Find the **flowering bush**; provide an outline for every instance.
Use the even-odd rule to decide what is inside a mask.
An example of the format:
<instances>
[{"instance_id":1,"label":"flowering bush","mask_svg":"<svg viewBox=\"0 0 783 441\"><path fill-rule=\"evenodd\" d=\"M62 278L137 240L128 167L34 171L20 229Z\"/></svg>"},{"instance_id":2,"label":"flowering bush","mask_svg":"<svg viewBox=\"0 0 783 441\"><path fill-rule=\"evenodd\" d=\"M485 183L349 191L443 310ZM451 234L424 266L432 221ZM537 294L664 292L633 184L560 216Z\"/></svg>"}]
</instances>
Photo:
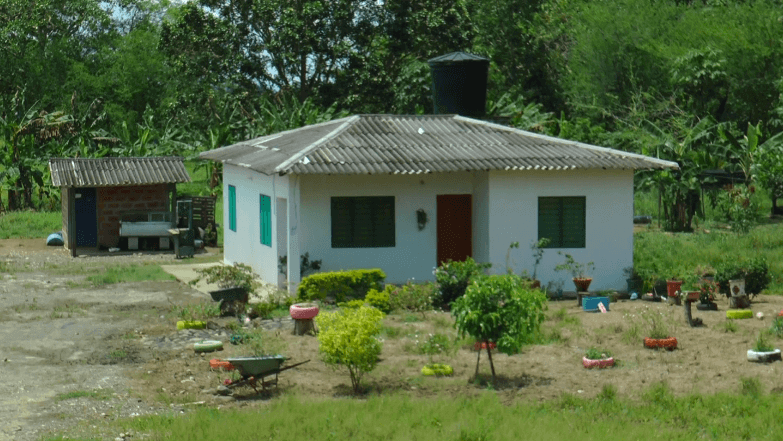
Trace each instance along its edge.
<instances>
[{"instance_id":1,"label":"flowering bush","mask_svg":"<svg viewBox=\"0 0 783 441\"><path fill-rule=\"evenodd\" d=\"M433 300L437 293L437 285L432 283L417 284L410 280L406 284L399 287L392 285L387 285L385 291L389 293L389 305L391 310L398 310L414 312L424 312L432 309Z\"/></svg>"}]
</instances>

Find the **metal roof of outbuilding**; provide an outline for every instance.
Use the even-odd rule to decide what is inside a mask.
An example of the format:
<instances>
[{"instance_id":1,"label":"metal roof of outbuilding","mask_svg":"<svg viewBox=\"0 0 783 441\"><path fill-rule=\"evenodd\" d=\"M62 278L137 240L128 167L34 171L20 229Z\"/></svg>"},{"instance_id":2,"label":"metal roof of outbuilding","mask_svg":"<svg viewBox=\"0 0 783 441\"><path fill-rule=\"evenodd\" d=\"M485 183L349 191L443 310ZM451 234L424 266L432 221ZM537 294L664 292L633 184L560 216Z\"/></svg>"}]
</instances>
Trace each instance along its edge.
<instances>
[{"instance_id":1,"label":"metal roof of outbuilding","mask_svg":"<svg viewBox=\"0 0 783 441\"><path fill-rule=\"evenodd\" d=\"M304 127L237 143L202 153L199 157L244 167L269 175L274 173L319 174L410 174L457 171L494 170L643 169L678 169L677 163L646 156L542 135L479 120L453 115L402 116L398 115L355 115L346 118Z\"/></svg>"},{"instance_id":2,"label":"metal roof of outbuilding","mask_svg":"<svg viewBox=\"0 0 783 441\"><path fill-rule=\"evenodd\" d=\"M428 64L438 64L447 63L445 64L464 62L466 61L471 62L485 62L489 63L489 58L463 52L454 52L435 57L428 60Z\"/></svg>"},{"instance_id":3,"label":"metal roof of outbuilding","mask_svg":"<svg viewBox=\"0 0 783 441\"><path fill-rule=\"evenodd\" d=\"M109 158L53 158L48 161L53 185L63 187L98 187L147 185L167 183L182 183L191 181L184 165L183 157L113 157Z\"/></svg>"}]
</instances>

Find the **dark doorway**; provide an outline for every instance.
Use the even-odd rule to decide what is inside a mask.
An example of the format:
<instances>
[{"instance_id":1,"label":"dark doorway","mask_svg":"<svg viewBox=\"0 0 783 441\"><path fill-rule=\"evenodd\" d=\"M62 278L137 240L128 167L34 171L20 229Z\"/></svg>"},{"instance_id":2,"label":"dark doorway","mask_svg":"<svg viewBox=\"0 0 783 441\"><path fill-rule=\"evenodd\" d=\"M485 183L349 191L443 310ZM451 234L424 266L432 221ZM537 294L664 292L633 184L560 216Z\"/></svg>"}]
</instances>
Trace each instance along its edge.
<instances>
[{"instance_id":1,"label":"dark doorway","mask_svg":"<svg viewBox=\"0 0 783 441\"><path fill-rule=\"evenodd\" d=\"M472 257L472 195L467 194L459 195L437 195L437 265L448 260L463 261L468 257Z\"/></svg>"},{"instance_id":2,"label":"dark doorway","mask_svg":"<svg viewBox=\"0 0 783 441\"><path fill-rule=\"evenodd\" d=\"M78 188L74 190L75 204L75 213L76 247L84 247L97 246L97 229L96 192L95 188Z\"/></svg>"}]
</instances>

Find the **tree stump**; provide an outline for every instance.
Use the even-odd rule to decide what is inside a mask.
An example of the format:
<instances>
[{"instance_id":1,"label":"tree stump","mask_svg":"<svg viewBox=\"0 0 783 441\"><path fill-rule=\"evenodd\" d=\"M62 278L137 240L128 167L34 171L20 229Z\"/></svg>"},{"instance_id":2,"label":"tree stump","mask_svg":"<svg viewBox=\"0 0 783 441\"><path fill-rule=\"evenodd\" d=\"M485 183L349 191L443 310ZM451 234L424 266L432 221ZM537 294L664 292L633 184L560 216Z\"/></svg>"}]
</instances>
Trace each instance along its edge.
<instances>
[{"instance_id":1,"label":"tree stump","mask_svg":"<svg viewBox=\"0 0 783 441\"><path fill-rule=\"evenodd\" d=\"M294 319L294 335L300 335L298 336L309 334L315 334L316 332L315 324L313 319Z\"/></svg>"},{"instance_id":2,"label":"tree stump","mask_svg":"<svg viewBox=\"0 0 783 441\"><path fill-rule=\"evenodd\" d=\"M692 316L692 311L691 309L692 301L685 300L683 303L685 318L687 323L692 327L697 327L702 325L703 321L699 318L693 319Z\"/></svg>"},{"instance_id":3,"label":"tree stump","mask_svg":"<svg viewBox=\"0 0 783 441\"><path fill-rule=\"evenodd\" d=\"M733 296L729 298L729 308L736 309L744 309L750 307L750 301L747 295L741 296Z\"/></svg>"}]
</instances>

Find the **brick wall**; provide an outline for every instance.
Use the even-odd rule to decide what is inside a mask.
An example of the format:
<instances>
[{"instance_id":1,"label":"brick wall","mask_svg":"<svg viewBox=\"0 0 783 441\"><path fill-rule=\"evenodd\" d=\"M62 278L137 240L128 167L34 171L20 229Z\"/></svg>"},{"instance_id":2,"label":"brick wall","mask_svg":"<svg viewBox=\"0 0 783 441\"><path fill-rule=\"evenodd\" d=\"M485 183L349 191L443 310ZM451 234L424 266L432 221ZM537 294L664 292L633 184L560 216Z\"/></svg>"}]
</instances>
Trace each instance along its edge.
<instances>
[{"instance_id":1,"label":"brick wall","mask_svg":"<svg viewBox=\"0 0 783 441\"><path fill-rule=\"evenodd\" d=\"M156 211L160 212L169 211L167 184L158 185L115 187L97 188L98 241L99 247L115 247L119 245L119 235L120 221L123 215L127 213Z\"/></svg>"}]
</instances>

